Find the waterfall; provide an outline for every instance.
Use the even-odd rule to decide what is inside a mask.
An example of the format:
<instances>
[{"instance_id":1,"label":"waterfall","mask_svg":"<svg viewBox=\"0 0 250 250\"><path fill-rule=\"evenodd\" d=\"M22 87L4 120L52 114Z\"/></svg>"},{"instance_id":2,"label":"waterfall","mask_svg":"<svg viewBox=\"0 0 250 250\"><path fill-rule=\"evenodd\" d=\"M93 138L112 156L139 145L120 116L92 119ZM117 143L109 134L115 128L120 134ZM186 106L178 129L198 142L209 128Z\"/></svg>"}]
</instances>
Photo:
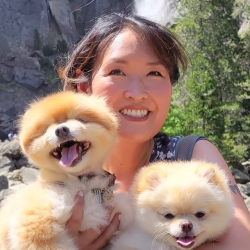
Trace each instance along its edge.
<instances>
[{"instance_id":1,"label":"waterfall","mask_svg":"<svg viewBox=\"0 0 250 250\"><path fill-rule=\"evenodd\" d=\"M150 20L154 21L161 24L161 25L168 26L174 23L174 18L178 16L178 14L175 5L176 7L177 1L175 0L135 0L134 9L134 14L145 17Z\"/></svg>"}]
</instances>

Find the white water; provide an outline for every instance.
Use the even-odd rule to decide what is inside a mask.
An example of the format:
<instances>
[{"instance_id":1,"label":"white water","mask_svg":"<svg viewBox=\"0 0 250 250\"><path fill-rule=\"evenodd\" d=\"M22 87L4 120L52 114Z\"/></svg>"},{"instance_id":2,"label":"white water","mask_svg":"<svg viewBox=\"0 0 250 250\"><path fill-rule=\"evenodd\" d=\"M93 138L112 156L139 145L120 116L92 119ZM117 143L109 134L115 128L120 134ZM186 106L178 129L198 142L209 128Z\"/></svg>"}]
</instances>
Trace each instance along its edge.
<instances>
[{"instance_id":1,"label":"white water","mask_svg":"<svg viewBox=\"0 0 250 250\"><path fill-rule=\"evenodd\" d=\"M162 24L160 25L168 26L174 23L174 18L178 16L178 14L175 6L177 1L175 0L135 0L135 7L134 14L148 18L148 19L156 22Z\"/></svg>"}]
</instances>

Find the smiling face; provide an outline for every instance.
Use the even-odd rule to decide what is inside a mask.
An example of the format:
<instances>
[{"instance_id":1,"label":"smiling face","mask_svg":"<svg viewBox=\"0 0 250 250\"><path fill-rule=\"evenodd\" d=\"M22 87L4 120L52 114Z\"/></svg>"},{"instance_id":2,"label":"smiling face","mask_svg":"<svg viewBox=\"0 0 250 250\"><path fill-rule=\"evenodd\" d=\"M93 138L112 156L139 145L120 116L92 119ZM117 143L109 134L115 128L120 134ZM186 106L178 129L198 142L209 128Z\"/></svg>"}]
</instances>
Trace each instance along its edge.
<instances>
[{"instance_id":1,"label":"smiling face","mask_svg":"<svg viewBox=\"0 0 250 250\"><path fill-rule=\"evenodd\" d=\"M105 158L116 141L117 129L118 125L116 117L112 110L107 106L104 99L93 95L90 96L71 92L59 92L48 96L38 101L31 103L28 109L20 120L20 126L19 139L23 151L38 167L52 170L56 172L78 175L91 171L102 171L101 167Z\"/></svg>"},{"instance_id":2,"label":"smiling face","mask_svg":"<svg viewBox=\"0 0 250 250\"><path fill-rule=\"evenodd\" d=\"M153 137L161 128L167 116L171 100L172 88L168 70L164 66L149 46L147 42L142 39L135 33L128 29L126 29L118 35L115 38L97 59L94 65L91 87L92 93L99 95L106 96L110 105L120 116L120 128L119 133L121 137L139 142L145 141Z\"/></svg>"},{"instance_id":3,"label":"smiling face","mask_svg":"<svg viewBox=\"0 0 250 250\"><path fill-rule=\"evenodd\" d=\"M141 169L135 179L131 191L134 196L135 200L136 219L139 226L158 240L174 246L178 249L193 249L206 241L215 239L225 231L229 225L233 214L233 203L230 190L227 185L228 180L226 174L215 165L201 161L190 161L188 162L160 162L152 163L148 166Z\"/></svg>"}]
</instances>

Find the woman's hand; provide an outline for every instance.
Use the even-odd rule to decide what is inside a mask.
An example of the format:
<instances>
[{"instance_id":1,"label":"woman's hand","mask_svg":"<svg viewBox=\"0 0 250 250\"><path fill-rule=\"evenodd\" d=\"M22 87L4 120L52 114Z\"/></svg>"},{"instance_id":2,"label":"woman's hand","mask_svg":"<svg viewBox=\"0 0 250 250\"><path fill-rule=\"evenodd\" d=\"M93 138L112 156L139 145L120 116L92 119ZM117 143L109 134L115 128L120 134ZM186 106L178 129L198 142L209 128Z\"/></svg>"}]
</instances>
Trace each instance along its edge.
<instances>
[{"instance_id":1,"label":"woman's hand","mask_svg":"<svg viewBox=\"0 0 250 250\"><path fill-rule=\"evenodd\" d=\"M92 229L83 232L79 232L80 226L84 211L83 209L84 203L84 199L83 192L79 191L75 197L75 204L72 210L72 215L67 224L68 231L70 235L74 238L76 244L79 250L96 250L100 249L109 243L114 233L118 230L119 224L119 214L115 214L108 226L100 226L100 232L98 233ZM108 220L110 220L111 215L114 208L107 208L109 211L109 216Z\"/></svg>"}]
</instances>

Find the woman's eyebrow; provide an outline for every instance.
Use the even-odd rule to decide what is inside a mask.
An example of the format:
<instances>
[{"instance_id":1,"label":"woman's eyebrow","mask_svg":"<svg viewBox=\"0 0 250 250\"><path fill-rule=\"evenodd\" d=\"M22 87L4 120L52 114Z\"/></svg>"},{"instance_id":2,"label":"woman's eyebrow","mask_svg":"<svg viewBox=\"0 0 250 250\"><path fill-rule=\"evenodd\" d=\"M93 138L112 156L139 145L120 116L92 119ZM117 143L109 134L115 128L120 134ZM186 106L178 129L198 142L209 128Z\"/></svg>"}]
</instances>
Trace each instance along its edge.
<instances>
[{"instance_id":1,"label":"woman's eyebrow","mask_svg":"<svg viewBox=\"0 0 250 250\"><path fill-rule=\"evenodd\" d=\"M157 65L162 66L164 65L159 61L155 61L157 62L148 62L147 65L154 66L159 66Z\"/></svg>"},{"instance_id":2,"label":"woman's eyebrow","mask_svg":"<svg viewBox=\"0 0 250 250\"><path fill-rule=\"evenodd\" d=\"M110 58L105 64L105 65L113 63L123 64L127 64L129 63L125 60L120 58ZM163 63L159 61L154 61L150 62L146 62L146 65L151 66L162 66L164 67Z\"/></svg>"},{"instance_id":3,"label":"woman's eyebrow","mask_svg":"<svg viewBox=\"0 0 250 250\"><path fill-rule=\"evenodd\" d=\"M124 64L128 64L128 62L122 59L118 58L112 58L108 60L105 64L116 63Z\"/></svg>"}]
</instances>

